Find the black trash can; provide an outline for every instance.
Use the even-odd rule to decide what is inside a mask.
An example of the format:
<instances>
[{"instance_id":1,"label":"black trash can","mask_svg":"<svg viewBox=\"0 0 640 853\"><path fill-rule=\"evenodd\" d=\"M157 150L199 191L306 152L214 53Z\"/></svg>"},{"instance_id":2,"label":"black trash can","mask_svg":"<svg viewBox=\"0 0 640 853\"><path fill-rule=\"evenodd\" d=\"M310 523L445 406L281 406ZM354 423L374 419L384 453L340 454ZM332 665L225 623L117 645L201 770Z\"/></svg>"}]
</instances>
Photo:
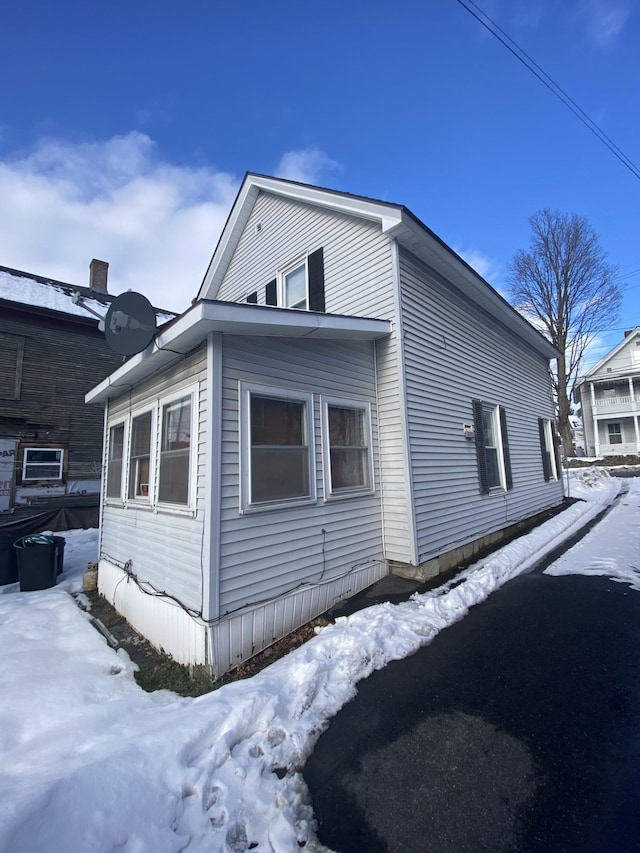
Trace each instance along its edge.
<instances>
[{"instance_id":1,"label":"black trash can","mask_svg":"<svg viewBox=\"0 0 640 853\"><path fill-rule=\"evenodd\" d=\"M56 544L53 537L40 534L36 534L23 537L15 542L13 546L16 554L20 587L20 591L31 591L48 589L56 584L57 571Z\"/></svg>"},{"instance_id":2,"label":"black trash can","mask_svg":"<svg viewBox=\"0 0 640 853\"><path fill-rule=\"evenodd\" d=\"M56 576L59 576L63 572L64 556L64 550L66 542L66 538L59 536L52 536L54 543L54 558L56 566Z\"/></svg>"},{"instance_id":3,"label":"black trash can","mask_svg":"<svg viewBox=\"0 0 640 853\"><path fill-rule=\"evenodd\" d=\"M4 534L0 534L0 585L4 585L17 582L18 580L18 573L16 555L13 546L16 537L11 535Z\"/></svg>"}]
</instances>

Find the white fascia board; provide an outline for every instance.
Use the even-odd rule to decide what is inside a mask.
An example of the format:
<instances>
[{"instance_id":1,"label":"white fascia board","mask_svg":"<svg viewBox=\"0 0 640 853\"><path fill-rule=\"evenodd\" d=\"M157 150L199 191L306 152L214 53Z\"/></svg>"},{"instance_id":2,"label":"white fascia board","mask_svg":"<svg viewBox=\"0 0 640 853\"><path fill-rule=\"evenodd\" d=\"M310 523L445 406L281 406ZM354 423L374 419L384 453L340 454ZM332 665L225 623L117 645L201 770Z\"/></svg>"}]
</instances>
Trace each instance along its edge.
<instances>
[{"instance_id":1,"label":"white fascia board","mask_svg":"<svg viewBox=\"0 0 640 853\"><path fill-rule=\"evenodd\" d=\"M602 370L610 359L616 355L632 340L640 335L640 327L636 327L630 334L625 337L599 361L588 371L584 375L577 384L581 384L588 379L595 378Z\"/></svg>"},{"instance_id":2,"label":"white fascia board","mask_svg":"<svg viewBox=\"0 0 640 853\"><path fill-rule=\"evenodd\" d=\"M383 233L390 231L402 222L402 210L398 206L327 190L312 186L261 176L249 174L245 179L228 219L198 293L198 299L215 299L226 271L248 219L259 192L263 191L299 202L380 223Z\"/></svg>"},{"instance_id":3,"label":"white fascia board","mask_svg":"<svg viewBox=\"0 0 640 853\"><path fill-rule=\"evenodd\" d=\"M133 356L112 374L86 394L85 403L97 403L117 396L189 353L205 340L210 333L215 332L239 336L330 339L339 340L375 340L391 333L391 322L384 320L336 315L235 303L202 301L195 304L155 338L145 350Z\"/></svg>"}]
</instances>

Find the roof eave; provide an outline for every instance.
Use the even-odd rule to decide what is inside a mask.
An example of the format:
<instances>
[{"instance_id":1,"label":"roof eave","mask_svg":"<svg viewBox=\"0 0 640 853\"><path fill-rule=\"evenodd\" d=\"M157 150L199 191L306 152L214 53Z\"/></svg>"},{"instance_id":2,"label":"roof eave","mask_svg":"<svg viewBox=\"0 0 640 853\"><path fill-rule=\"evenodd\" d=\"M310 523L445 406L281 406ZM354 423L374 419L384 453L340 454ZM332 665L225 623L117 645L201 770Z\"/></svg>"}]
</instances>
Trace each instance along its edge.
<instances>
[{"instance_id":1,"label":"roof eave","mask_svg":"<svg viewBox=\"0 0 640 853\"><path fill-rule=\"evenodd\" d=\"M391 334L391 323L385 320L273 308L236 303L201 301L196 303L168 327L160 332L148 347L131 358L85 396L85 403L101 403L119 395L192 352L213 332L243 336L336 340L375 340Z\"/></svg>"},{"instance_id":2,"label":"roof eave","mask_svg":"<svg viewBox=\"0 0 640 853\"><path fill-rule=\"evenodd\" d=\"M268 192L297 202L310 204L347 215L351 215L380 223L383 233L391 231L402 221L402 208L397 205L286 180L248 173L245 178L231 210L198 293L197 299L215 299L217 295L226 271L259 193Z\"/></svg>"}]
</instances>

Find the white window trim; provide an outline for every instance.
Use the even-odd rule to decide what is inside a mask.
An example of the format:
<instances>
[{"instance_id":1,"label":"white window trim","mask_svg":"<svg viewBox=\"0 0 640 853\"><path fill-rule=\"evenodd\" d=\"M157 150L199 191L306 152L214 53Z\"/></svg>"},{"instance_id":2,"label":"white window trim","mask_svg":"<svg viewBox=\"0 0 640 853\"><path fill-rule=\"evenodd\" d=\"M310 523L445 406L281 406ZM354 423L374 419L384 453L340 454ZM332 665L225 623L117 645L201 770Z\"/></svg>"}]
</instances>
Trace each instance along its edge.
<instances>
[{"instance_id":1,"label":"white window trim","mask_svg":"<svg viewBox=\"0 0 640 853\"><path fill-rule=\"evenodd\" d=\"M157 397L143 406L109 420L107 424L105 446L105 474L103 487L106 505L141 510L151 510L156 513L169 513L179 515L194 515L196 511L197 479L198 436L199 384L191 384L161 397ZM162 411L166 404L191 396L191 443L190 447L188 504L183 504L158 501L161 450ZM150 460L149 497L140 497L129 498L129 483L132 425L133 419L148 412L152 414ZM120 493L118 497L106 495L109 458L109 446L111 430L119 426L124 426L123 446L123 458L120 485Z\"/></svg>"},{"instance_id":2,"label":"white window trim","mask_svg":"<svg viewBox=\"0 0 640 853\"><path fill-rule=\"evenodd\" d=\"M329 397L324 395L320 397L322 417L322 438L324 502L344 499L373 494L375 490L373 456L373 435L371 415L371 403L344 398ZM369 485L342 489L334 492L331 480L331 464L329 435L328 412L329 406L358 410L364 412L364 419L366 434L368 458Z\"/></svg>"},{"instance_id":3,"label":"white window trim","mask_svg":"<svg viewBox=\"0 0 640 853\"><path fill-rule=\"evenodd\" d=\"M157 511L170 512L177 514L194 514L196 507L198 439L198 418L199 402L198 385L194 384L173 392L158 399L155 407L156 411L156 432L157 436L153 469L154 493L154 507ZM161 460L161 453L162 411L167 404L191 396L191 441L190 446L188 504L184 504L160 501L158 497Z\"/></svg>"},{"instance_id":4,"label":"white window trim","mask_svg":"<svg viewBox=\"0 0 640 853\"><path fill-rule=\"evenodd\" d=\"M156 457L156 449L158 430L158 404L152 404L133 411L128 415L127 424L128 428L125 433L126 440L126 467L126 475L124 496L127 504L145 507L152 507L155 503L155 485L157 476ZM133 421L137 418L151 412L151 421L148 497L140 496L129 497L129 486L133 428Z\"/></svg>"},{"instance_id":5,"label":"white window trim","mask_svg":"<svg viewBox=\"0 0 640 853\"><path fill-rule=\"evenodd\" d=\"M106 504L110 506L124 506L125 502L128 470L128 441L130 421L128 416L124 417L120 416L107 423L105 450L104 493ZM111 435L111 430L119 426L123 426L123 452L120 482L120 492L118 496L107 496L108 478L109 459Z\"/></svg>"},{"instance_id":6,"label":"white window trim","mask_svg":"<svg viewBox=\"0 0 640 853\"><path fill-rule=\"evenodd\" d=\"M303 265L305 269L306 307L293 309L291 310L309 310L310 299L309 286L308 253L297 257L295 261L290 263L278 270L277 275L277 301L278 307L287 308L285 297L285 280L287 275L299 267Z\"/></svg>"},{"instance_id":7,"label":"white window trim","mask_svg":"<svg viewBox=\"0 0 640 853\"><path fill-rule=\"evenodd\" d=\"M550 469L549 474L551 480L558 481L558 476L555 447L556 447L553 435L553 422L549 419L545 419L544 423L545 447L546 452L549 454L550 462Z\"/></svg>"},{"instance_id":8,"label":"white window trim","mask_svg":"<svg viewBox=\"0 0 640 853\"><path fill-rule=\"evenodd\" d=\"M507 491L506 480L506 475L504 459L504 447L500 419L500 405L483 402L483 410L490 411L492 419L492 425L495 436L497 442L495 446L498 465L499 484L494 486L490 486L489 494ZM485 442L485 461L486 459L486 450L487 446Z\"/></svg>"},{"instance_id":9,"label":"white window trim","mask_svg":"<svg viewBox=\"0 0 640 853\"><path fill-rule=\"evenodd\" d=\"M314 504L317 500L315 449L314 402L312 393L261 384L256 384L239 381L239 404L240 470L239 510L241 514L278 510L305 505ZM251 503L251 439L250 400L252 394L287 400L294 400L305 404L309 471L309 496L255 503Z\"/></svg>"},{"instance_id":10,"label":"white window trim","mask_svg":"<svg viewBox=\"0 0 640 853\"><path fill-rule=\"evenodd\" d=\"M62 480L63 476L65 452L64 448L60 447L46 446L38 447L23 447L23 457L22 478L23 482L33 482L43 480L55 481L56 482ZM26 470L28 465L34 466L43 465L51 466L56 464L55 462L51 463L28 463L27 458L29 451L60 451L60 457L58 477L26 477Z\"/></svg>"}]
</instances>

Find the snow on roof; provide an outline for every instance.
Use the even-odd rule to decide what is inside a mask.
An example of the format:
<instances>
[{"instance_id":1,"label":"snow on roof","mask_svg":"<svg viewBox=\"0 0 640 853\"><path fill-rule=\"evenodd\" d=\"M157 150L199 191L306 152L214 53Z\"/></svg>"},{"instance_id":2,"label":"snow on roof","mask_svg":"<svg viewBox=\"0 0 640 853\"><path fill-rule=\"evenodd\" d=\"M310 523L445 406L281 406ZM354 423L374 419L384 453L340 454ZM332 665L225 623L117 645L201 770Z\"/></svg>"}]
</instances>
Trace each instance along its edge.
<instances>
[{"instance_id":1,"label":"snow on roof","mask_svg":"<svg viewBox=\"0 0 640 853\"><path fill-rule=\"evenodd\" d=\"M86 287L77 286L32 274L0 266L0 299L10 302L90 319L96 319L87 308L91 309L101 316L105 315L115 295L99 293ZM175 317L174 313L156 310L157 324L163 324ZM75 293L79 293L85 306L81 304L74 304L73 297Z\"/></svg>"}]
</instances>

